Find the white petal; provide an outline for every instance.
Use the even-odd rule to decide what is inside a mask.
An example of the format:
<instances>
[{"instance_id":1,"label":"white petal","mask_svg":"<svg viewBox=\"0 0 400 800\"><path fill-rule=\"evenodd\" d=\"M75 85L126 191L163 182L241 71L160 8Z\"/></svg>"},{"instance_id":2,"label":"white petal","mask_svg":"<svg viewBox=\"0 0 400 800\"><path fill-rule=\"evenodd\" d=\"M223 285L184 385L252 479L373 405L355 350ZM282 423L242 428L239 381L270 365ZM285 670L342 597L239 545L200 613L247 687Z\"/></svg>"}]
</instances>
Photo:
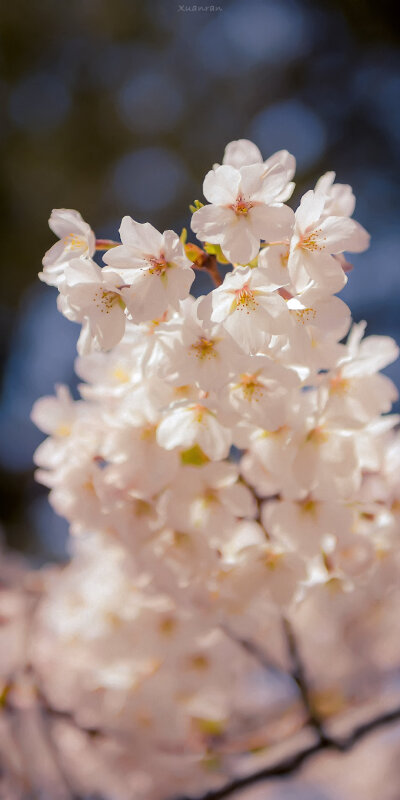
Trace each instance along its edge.
<instances>
[{"instance_id":1,"label":"white petal","mask_svg":"<svg viewBox=\"0 0 400 800\"><path fill-rule=\"evenodd\" d=\"M233 263L247 264L255 258L259 251L260 243L260 239L253 231L246 218L236 217L234 223L230 225L229 229L225 229L223 237L220 243L223 252L227 259Z\"/></svg>"},{"instance_id":2,"label":"white petal","mask_svg":"<svg viewBox=\"0 0 400 800\"><path fill-rule=\"evenodd\" d=\"M282 166L286 173L286 178L289 182L292 179L295 173L296 165L296 160L294 156L286 150L278 151L271 156L264 162L264 166L265 170L270 171L277 163Z\"/></svg>"},{"instance_id":3,"label":"white petal","mask_svg":"<svg viewBox=\"0 0 400 800\"><path fill-rule=\"evenodd\" d=\"M240 174L238 170L228 165L223 165L214 170L210 170L205 177L203 185L203 193L208 202L219 205L227 205L233 203L237 197L240 178Z\"/></svg>"},{"instance_id":4,"label":"white petal","mask_svg":"<svg viewBox=\"0 0 400 800\"><path fill-rule=\"evenodd\" d=\"M326 219L318 226L317 235L317 242L329 253L339 253L345 251L356 252L364 250L369 246L369 234L355 221L346 217L335 217L331 216Z\"/></svg>"},{"instance_id":5,"label":"white petal","mask_svg":"<svg viewBox=\"0 0 400 800\"><path fill-rule=\"evenodd\" d=\"M234 211L228 208L211 205L207 205L199 209L193 214L191 222L191 227L194 232L201 241L208 241L215 244L220 244L224 236L226 228L236 223L236 216Z\"/></svg>"},{"instance_id":6,"label":"white petal","mask_svg":"<svg viewBox=\"0 0 400 800\"><path fill-rule=\"evenodd\" d=\"M83 219L81 215L78 211L71 209L53 209L49 221L49 227L55 234L61 238L63 238L71 233L79 233L85 236L89 236L91 232L91 228Z\"/></svg>"},{"instance_id":7,"label":"white petal","mask_svg":"<svg viewBox=\"0 0 400 800\"><path fill-rule=\"evenodd\" d=\"M138 250L138 253L158 255L162 244L162 234L148 222L144 223L139 223L135 221L129 216L125 216L122 220L121 225L119 230L122 243L130 246ZM107 252L107 256L114 251L113 250ZM105 263L112 263L107 261Z\"/></svg>"},{"instance_id":8,"label":"white petal","mask_svg":"<svg viewBox=\"0 0 400 800\"><path fill-rule=\"evenodd\" d=\"M102 281L102 270L96 263L88 259L79 258L72 260L65 269L64 275L68 286L74 286L81 283L97 283Z\"/></svg>"},{"instance_id":9,"label":"white petal","mask_svg":"<svg viewBox=\"0 0 400 800\"><path fill-rule=\"evenodd\" d=\"M325 197L310 190L302 197L300 205L296 212L296 225L303 233L311 226L319 221L324 209Z\"/></svg>"},{"instance_id":10,"label":"white petal","mask_svg":"<svg viewBox=\"0 0 400 800\"><path fill-rule=\"evenodd\" d=\"M262 155L258 147L252 141L245 139L240 139L229 143L226 147L223 159L223 163L234 167L238 169L243 166L262 162Z\"/></svg>"},{"instance_id":11,"label":"white petal","mask_svg":"<svg viewBox=\"0 0 400 800\"><path fill-rule=\"evenodd\" d=\"M250 200L263 188L264 165L259 163L243 166L240 170L240 193L245 200Z\"/></svg>"},{"instance_id":12,"label":"white petal","mask_svg":"<svg viewBox=\"0 0 400 800\"><path fill-rule=\"evenodd\" d=\"M255 206L249 211L248 218L253 231L259 238L268 242L289 240L294 224L294 212L287 206L268 206L259 204Z\"/></svg>"}]
</instances>

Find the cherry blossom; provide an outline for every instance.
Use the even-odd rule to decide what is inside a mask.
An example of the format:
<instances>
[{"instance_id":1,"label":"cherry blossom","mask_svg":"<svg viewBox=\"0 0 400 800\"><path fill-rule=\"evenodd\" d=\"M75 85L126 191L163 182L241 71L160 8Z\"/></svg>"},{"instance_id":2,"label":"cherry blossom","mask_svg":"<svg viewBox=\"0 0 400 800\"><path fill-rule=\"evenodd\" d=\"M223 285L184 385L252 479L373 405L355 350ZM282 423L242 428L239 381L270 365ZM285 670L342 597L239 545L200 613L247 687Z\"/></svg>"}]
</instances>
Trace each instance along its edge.
<instances>
[{"instance_id":1,"label":"cherry blossom","mask_svg":"<svg viewBox=\"0 0 400 800\"><path fill-rule=\"evenodd\" d=\"M173 231L165 231L162 235L149 223L139 223L128 217L124 217L120 226L121 245L112 249L105 254L104 259L108 266L104 270L105 274L110 267L119 274L125 286L124 297L127 307L135 322L144 322L161 316L169 305L177 309L179 300L186 298L195 275L179 238Z\"/></svg>"},{"instance_id":2,"label":"cherry blossom","mask_svg":"<svg viewBox=\"0 0 400 800\"><path fill-rule=\"evenodd\" d=\"M168 450L178 447L185 449L198 445L210 459L220 460L228 455L232 437L230 430L219 421L212 400L198 398L198 402L189 403L185 401L177 402L164 416L157 429L157 441L160 445Z\"/></svg>"},{"instance_id":3,"label":"cherry blossom","mask_svg":"<svg viewBox=\"0 0 400 800\"><path fill-rule=\"evenodd\" d=\"M59 237L59 241L48 250L43 259L43 272L39 273L40 279L50 285L58 286L59 281L63 274L64 269L70 262L79 257L93 257L96 247L95 235L88 224L82 218L79 212L69 209L53 209L49 221L50 228Z\"/></svg>"},{"instance_id":4,"label":"cherry blossom","mask_svg":"<svg viewBox=\"0 0 400 800\"><path fill-rule=\"evenodd\" d=\"M59 286L58 309L70 320L83 323L78 345L78 351L81 355L90 352L92 348L97 349L110 349L119 342L123 335L126 321L125 310L125 305L120 287L120 277L115 273L102 271L93 261L86 259L75 259L64 269L64 274Z\"/></svg>"},{"instance_id":5,"label":"cherry blossom","mask_svg":"<svg viewBox=\"0 0 400 800\"><path fill-rule=\"evenodd\" d=\"M222 462L210 462L200 466L188 466L181 468L177 480L165 494L161 502L171 524L179 530L185 530L191 533L202 532L220 542L222 538L229 538L237 517L255 517L256 505L252 492L238 480L238 470L235 465Z\"/></svg>"},{"instance_id":6,"label":"cherry blossom","mask_svg":"<svg viewBox=\"0 0 400 800\"><path fill-rule=\"evenodd\" d=\"M224 326L205 318L200 319L198 315L200 299L189 306L181 307L180 325L170 324L169 329L165 326L159 337L162 343L163 353L158 369L169 380L181 385L186 383L197 384L206 391L217 389L227 383L236 366L241 360L242 352Z\"/></svg>"},{"instance_id":7,"label":"cherry blossom","mask_svg":"<svg viewBox=\"0 0 400 800\"><path fill-rule=\"evenodd\" d=\"M246 268L237 268L234 272L227 275L222 285L213 291L211 298L211 321L221 323L242 349L249 353L255 353L266 346L272 334L278 333L287 329L290 323L285 301L276 291L276 285L268 283L261 270ZM210 307L210 295L203 302L204 314ZM201 315L201 305L198 311Z\"/></svg>"},{"instance_id":8,"label":"cherry blossom","mask_svg":"<svg viewBox=\"0 0 400 800\"><path fill-rule=\"evenodd\" d=\"M320 187L319 191L308 191L303 197L295 216L295 225L293 235L291 240L288 267L292 280L298 287L305 286L310 279L315 280L320 287L324 286L325 273L331 271L336 263L336 271L340 274L341 267L340 262L334 262L331 256L340 254L344 251L353 252L361 252L369 246L369 236L363 227L355 221L344 215L334 216L327 216L325 212L326 196Z\"/></svg>"},{"instance_id":9,"label":"cherry blossom","mask_svg":"<svg viewBox=\"0 0 400 800\"><path fill-rule=\"evenodd\" d=\"M231 261L246 265L255 258L259 250L260 240L276 240L288 236L293 222L293 216L291 210L280 202L280 196L286 189L291 171L290 167L278 161L266 167L262 164L250 164L237 169L228 165L222 165L208 173L203 183L203 193L210 204L199 209L193 215L191 225L193 230L200 240L220 245L224 254Z\"/></svg>"},{"instance_id":10,"label":"cherry blossom","mask_svg":"<svg viewBox=\"0 0 400 800\"><path fill-rule=\"evenodd\" d=\"M231 142L226 146L223 159L223 163L238 169L244 166L263 163L266 170L268 170L276 164L281 164L288 172L288 183L285 189L278 195L277 199L281 202L285 202L291 197L295 185L291 180L295 173L296 163L294 156L285 150L281 150L264 160L258 147L252 141L245 139L241 139L236 141Z\"/></svg>"},{"instance_id":11,"label":"cherry blossom","mask_svg":"<svg viewBox=\"0 0 400 800\"><path fill-rule=\"evenodd\" d=\"M250 360L242 358L242 368L226 388L225 393L227 400L238 415L238 420L247 420L256 425L264 426L273 431L285 424L287 417L287 410L293 398L292 388L298 388L299 382L297 375L294 371L275 363L271 358L256 356Z\"/></svg>"},{"instance_id":12,"label":"cherry blossom","mask_svg":"<svg viewBox=\"0 0 400 800\"><path fill-rule=\"evenodd\" d=\"M355 207L355 198L351 186L337 183L334 182L336 176L334 172L328 172L321 176L315 185L315 193L321 195L324 199L324 211L326 216L340 216L349 217L353 214Z\"/></svg>"}]
</instances>

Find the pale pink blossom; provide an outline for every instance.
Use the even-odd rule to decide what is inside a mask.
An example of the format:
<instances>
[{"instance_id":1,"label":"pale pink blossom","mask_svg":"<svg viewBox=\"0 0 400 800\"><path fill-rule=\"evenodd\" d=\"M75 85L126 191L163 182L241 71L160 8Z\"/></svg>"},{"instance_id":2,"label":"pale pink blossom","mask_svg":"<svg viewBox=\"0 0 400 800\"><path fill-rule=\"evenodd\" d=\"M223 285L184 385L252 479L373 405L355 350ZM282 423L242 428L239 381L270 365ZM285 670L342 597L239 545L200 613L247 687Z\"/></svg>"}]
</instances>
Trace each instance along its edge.
<instances>
[{"instance_id":1,"label":"pale pink blossom","mask_svg":"<svg viewBox=\"0 0 400 800\"><path fill-rule=\"evenodd\" d=\"M168 450L176 448L185 449L198 445L211 460L219 460L225 458L228 454L232 440L232 435L230 429L222 425L212 404L206 399L188 404L184 401L172 406L160 422L157 429L157 441L160 445Z\"/></svg>"},{"instance_id":2,"label":"pale pink blossom","mask_svg":"<svg viewBox=\"0 0 400 800\"><path fill-rule=\"evenodd\" d=\"M293 213L288 207L283 205L279 199L287 184L290 168L277 162L266 167L262 164L253 164L236 169L227 165L223 165L209 172L204 181L203 192L210 205L203 206L193 214L191 225L193 230L200 240L220 245L226 258L234 263L247 264L257 256L261 240L273 241L289 236L293 222Z\"/></svg>"},{"instance_id":3,"label":"pale pink blossom","mask_svg":"<svg viewBox=\"0 0 400 800\"><path fill-rule=\"evenodd\" d=\"M96 247L95 235L88 224L82 218L79 212L69 209L53 209L49 221L49 227L59 237L59 241L48 250L43 259L43 272L39 273L40 279L50 285L58 286L59 282L63 275L65 267L72 261L79 257L86 257L91 258L94 254Z\"/></svg>"},{"instance_id":4,"label":"pale pink blossom","mask_svg":"<svg viewBox=\"0 0 400 800\"><path fill-rule=\"evenodd\" d=\"M121 245L111 249L104 255L104 261L108 265L103 271L108 272L109 267L119 274L124 285L123 295L129 312L135 322L143 322L160 317L169 307L178 308L179 301L187 297L195 275L179 238L173 231L166 231L162 234L148 223L141 224L128 217L124 217L120 226Z\"/></svg>"},{"instance_id":5,"label":"pale pink blossom","mask_svg":"<svg viewBox=\"0 0 400 800\"><path fill-rule=\"evenodd\" d=\"M74 259L64 270L64 274L59 286L58 309L70 320L83 323L78 345L78 351L80 355L87 353L94 349L101 349L108 350L115 346L122 338L126 325L125 305L121 290L121 280L119 276L111 271L106 273L90 259Z\"/></svg>"},{"instance_id":6,"label":"pale pink blossom","mask_svg":"<svg viewBox=\"0 0 400 800\"><path fill-rule=\"evenodd\" d=\"M351 219L355 200L350 187L334 183L334 173L326 173L302 199L295 216L284 204L293 189L294 158L282 150L266 160L248 139L228 144L223 162L205 177L204 192L210 204L194 212L193 227L201 240L219 246L232 263L219 283L220 249L206 245L195 264L213 277L217 287L196 300L189 294L194 274L185 250L185 236L123 218L120 244L107 251L104 269L93 262L95 236L76 212L54 211L51 224L62 239L47 255L42 278L57 286L59 309L81 325L78 400L64 387L36 402L31 417L47 436L36 451L37 479L50 489L49 502L70 524L66 562L34 571L19 567L5 549L0 553L0 705L4 705L0 727L1 791L18 800L30 786L38 796L101 796L123 800L162 800L166 797L204 797L261 755L252 753L287 735L302 736L309 717L299 700L297 658L304 658L316 709L328 698L337 712L371 694L370 672L379 683L398 660L396 602L400 563L399 417L390 411L398 395L390 379L379 373L398 356L397 346L390 337L364 336L365 323L351 327L350 309L336 294L346 284L348 268L343 252L361 251L369 241L365 230ZM287 638L289 621L299 636L299 657ZM80 237L74 251L70 234Z\"/></svg>"},{"instance_id":7,"label":"pale pink blossom","mask_svg":"<svg viewBox=\"0 0 400 800\"><path fill-rule=\"evenodd\" d=\"M293 192L295 184L291 180L295 174L296 162L294 156L285 150L278 151L266 160L264 160L258 147L252 141L245 139L242 139L231 142L226 146L222 163L233 167L239 169L244 166L263 163L266 171L277 164L282 165L287 171L288 184L276 198L281 202L286 202L291 196ZM215 165L215 168L219 165Z\"/></svg>"},{"instance_id":8,"label":"pale pink blossom","mask_svg":"<svg viewBox=\"0 0 400 800\"><path fill-rule=\"evenodd\" d=\"M335 267L340 278L341 267L339 262L335 262L332 256L345 252L361 252L369 246L369 236L363 227L355 221L346 216L327 216L325 212L326 196L320 191L309 191L303 196L300 206L295 215L295 225L290 247L288 266L292 282L300 288L306 286L309 280L313 280L323 289L325 284L325 274L330 274Z\"/></svg>"},{"instance_id":9,"label":"pale pink blossom","mask_svg":"<svg viewBox=\"0 0 400 800\"><path fill-rule=\"evenodd\" d=\"M285 302L276 291L276 284L270 284L262 271L258 269L242 268L237 268L234 272L227 275L222 285L212 292L210 317L211 321L221 323L232 337L246 353L255 353L266 347L272 334L283 332L291 325ZM204 313L210 308L210 297L203 301Z\"/></svg>"}]
</instances>

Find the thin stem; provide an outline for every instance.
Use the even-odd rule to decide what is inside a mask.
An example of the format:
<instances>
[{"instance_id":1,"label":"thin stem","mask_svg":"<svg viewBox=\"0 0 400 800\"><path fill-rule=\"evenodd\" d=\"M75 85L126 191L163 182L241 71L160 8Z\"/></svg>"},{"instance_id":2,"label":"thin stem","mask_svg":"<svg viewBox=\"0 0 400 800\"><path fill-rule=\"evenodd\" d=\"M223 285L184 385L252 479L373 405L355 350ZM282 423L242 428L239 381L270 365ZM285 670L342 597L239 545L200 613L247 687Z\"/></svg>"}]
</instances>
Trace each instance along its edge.
<instances>
[{"instance_id":1,"label":"thin stem","mask_svg":"<svg viewBox=\"0 0 400 800\"><path fill-rule=\"evenodd\" d=\"M102 251L110 249L119 246L120 243L109 239L96 239L96 250L98 251Z\"/></svg>"},{"instance_id":2,"label":"thin stem","mask_svg":"<svg viewBox=\"0 0 400 800\"><path fill-rule=\"evenodd\" d=\"M211 254L204 253L202 258L201 256L196 262L193 263L194 270L195 269L207 272L213 281L216 287L220 286L222 284L223 280L219 272L217 261L215 255Z\"/></svg>"},{"instance_id":3,"label":"thin stem","mask_svg":"<svg viewBox=\"0 0 400 800\"><path fill-rule=\"evenodd\" d=\"M240 475L240 481L250 492L252 494L256 504L257 511L254 520L262 526L261 515L261 510L263 501L267 498L260 497L251 484L245 479L243 475ZM267 539L269 538L264 528L264 531Z\"/></svg>"},{"instance_id":4,"label":"thin stem","mask_svg":"<svg viewBox=\"0 0 400 800\"><path fill-rule=\"evenodd\" d=\"M281 246L285 245L287 246L289 245L289 241L287 240L284 240L282 241L263 242L261 246L262 247L277 246Z\"/></svg>"},{"instance_id":5,"label":"thin stem","mask_svg":"<svg viewBox=\"0 0 400 800\"><path fill-rule=\"evenodd\" d=\"M282 675L282 672L279 667L272 663L258 645L248 639L237 636L234 632L230 630L228 626L222 624L221 628L228 637L237 644L252 657L254 658L263 669L271 673L271 672L277 675Z\"/></svg>"},{"instance_id":6,"label":"thin stem","mask_svg":"<svg viewBox=\"0 0 400 800\"><path fill-rule=\"evenodd\" d=\"M222 284L222 279L219 272L217 259L215 255L207 252L195 244L188 242L190 243L185 244L185 250L186 254L192 263L192 268L196 270L208 272L216 287Z\"/></svg>"},{"instance_id":7,"label":"thin stem","mask_svg":"<svg viewBox=\"0 0 400 800\"><path fill-rule=\"evenodd\" d=\"M291 662L291 669L290 674L297 686L305 709L307 713L309 723L318 735L319 741L323 742L330 740L325 731L324 725L311 699L305 670L294 632L290 621L285 617L283 617L283 627L288 647L289 654Z\"/></svg>"}]
</instances>

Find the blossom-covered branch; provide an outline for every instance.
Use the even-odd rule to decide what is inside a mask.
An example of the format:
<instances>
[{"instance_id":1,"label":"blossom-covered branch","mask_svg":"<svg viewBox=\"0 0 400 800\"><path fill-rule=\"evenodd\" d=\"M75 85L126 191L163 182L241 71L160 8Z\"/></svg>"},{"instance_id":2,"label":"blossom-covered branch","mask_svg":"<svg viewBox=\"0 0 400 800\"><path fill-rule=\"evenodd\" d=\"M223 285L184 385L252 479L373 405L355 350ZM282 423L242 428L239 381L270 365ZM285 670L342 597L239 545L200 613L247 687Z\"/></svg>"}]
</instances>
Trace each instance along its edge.
<instances>
[{"instance_id":1,"label":"blossom-covered branch","mask_svg":"<svg viewBox=\"0 0 400 800\"><path fill-rule=\"evenodd\" d=\"M17 719L29 719L45 771L31 775L23 757L27 746L22 725L21 759L10 756L11 732L0 728L0 758L4 759L7 779L55 795L56 775L48 771L49 748L56 747L60 773L75 795L142 800L226 793L238 759L310 725L318 740L315 749L348 747L327 735L329 707L350 707L357 692L340 693L337 684L327 712L322 703L325 668L316 670L324 648L309 640L326 629L325 616L344 643L350 615L384 600L399 576L400 441L392 408L398 391L381 370L397 358L398 349L391 337L365 336L365 322L352 323L349 307L337 295L350 277L347 253L364 251L370 236L353 217L355 201L351 186L335 183L335 173L325 173L302 198L297 209L290 208L296 160L285 150L264 159L255 144L243 139L227 145L222 164L215 164L203 180L204 200L192 206L191 228L198 241L124 216L118 242L99 238L76 210L55 209L49 223L58 240L45 255L40 279L57 288L59 312L81 326L76 365L80 397L75 401L65 386L36 402L31 417L47 437L36 451L37 479L50 488L50 504L70 525L69 560L65 566L23 571L19 587L6 555L7 590L2 613L10 643L0 661L3 686L13 686L6 703L18 706ZM196 269L211 277L209 293L196 297L191 294ZM27 702L27 665L34 671L42 705ZM27 620L29 583L39 587L39 601ZM311 750L274 769L284 773L313 754ZM44 717L52 730L47 746L39 732ZM335 682L344 687L342 672Z\"/></svg>"},{"instance_id":2,"label":"blossom-covered branch","mask_svg":"<svg viewBox=\"0 0 400 800\"><path fill-rule=\"evenodd\" d=\"M326 738L319 738L315 742L274 764L230 781L221 788L214 791L210 791L201 796L200 800L221 800L258 783L267 781L272 779L288 777L296 773L307 761L327 750L336 750L340 752L347 752L371 733L383 727L400 721L400 706L399 706L370 719L356 727L348 734L340 739ZM179 797L179 800L193 800L193 797Z\"/></svg>"}]
</instances>

